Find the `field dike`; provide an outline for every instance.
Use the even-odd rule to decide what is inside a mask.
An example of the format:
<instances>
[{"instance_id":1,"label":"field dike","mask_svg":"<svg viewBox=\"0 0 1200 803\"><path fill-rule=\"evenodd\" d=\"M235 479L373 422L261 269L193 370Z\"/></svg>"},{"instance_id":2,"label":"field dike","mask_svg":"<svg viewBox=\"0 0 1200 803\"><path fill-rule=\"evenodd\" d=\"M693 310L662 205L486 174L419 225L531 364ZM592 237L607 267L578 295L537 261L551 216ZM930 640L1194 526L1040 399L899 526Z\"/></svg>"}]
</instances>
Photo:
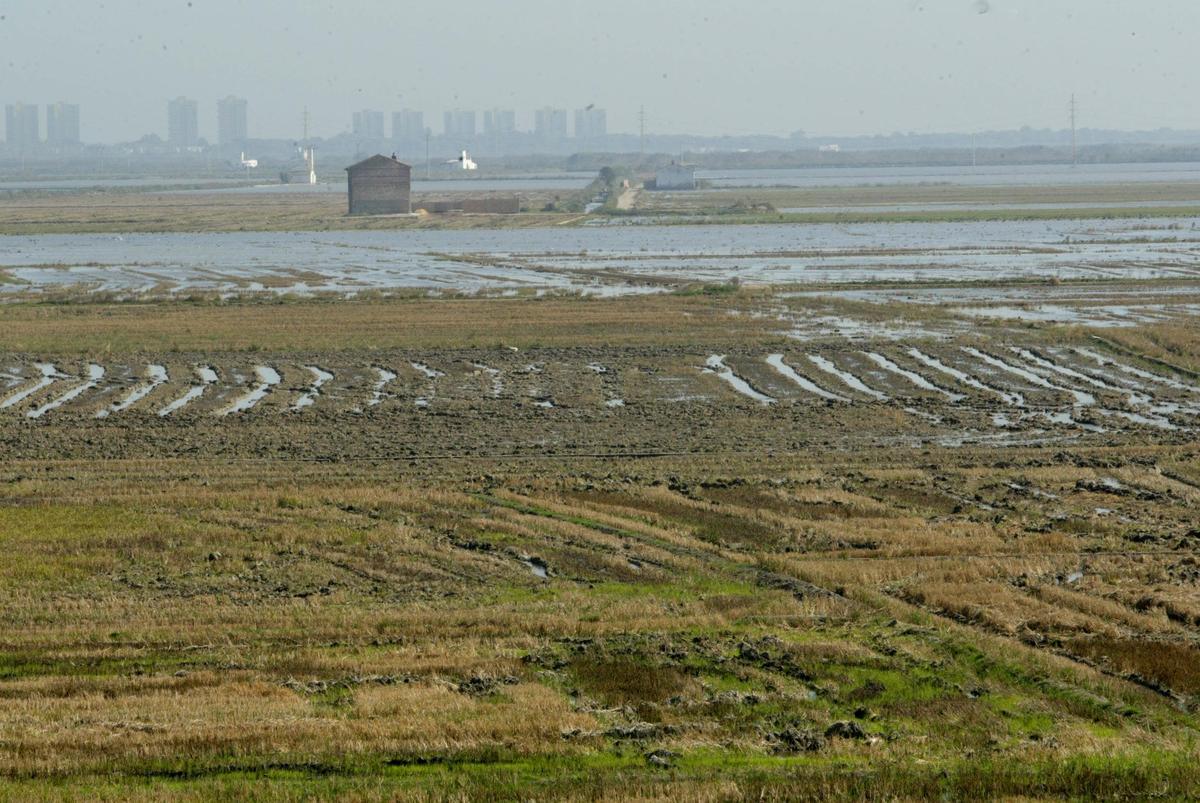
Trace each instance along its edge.
<instances>
[{"instance_id":1,"label":"field dike","mask_svg":"<svg viewBox=\"0 0 1200 803\"><path fill-rule=\"evenodd\" d=\"M410 367L428 380L427 385L427 391L422 395L416 398L414 402L415 406L422 408L426 408L430 406L431 400L435 397L437 380L446 376L445 372L432 368L424 363L416 362L410 362Z\"/></svg>"},{"instance_id":2,"label":"field dike","mask_svg":"<svg viewBox=\"0 0 1200 803\"><path fill-rule=\"evenodd\" d=\"M822 355L808 354L807 359L821 370L839 379L849 388L881 402L886 402L890 399L886 394L871 388L851 373L841 369L830 360Z\"/></svg>"},{"instance_id":3,"label":"field dike","mask_svg":"<svg viewBox=\"0 0 1200 803\"><path fill-rule=\"evenodd\" d=\"M1068 395L1074 398L1076 406L1093 406L1096 402L1095 397L1091 394L1053 384L1040 375L1031 370L1012 364L992 355L981 351L973 347L963 347L964 352L996 368L1019 377L1024 380L1038 387Z\"/></svg>"},{"instance_id":4,"label":"field dike","mask_svg":"<svg viewBox=\"0 0 1200 803\"><path fill-rule=\"evenodd\" d=\"M1011 347L1011 351L1021 357L1031 366L1031 370L1044 377L1050 375L1066 378L1100 390L1124 395L1126 404L1141 409L1148 414L1099 407L1098 412L1103 416L1122 418L1136 423L1168 430L1177 429L1176 425L1169 420L1169 414L1181 410L1177 405L1156 405L1149 396L1132 391L1124 391L1080 372L1048 361L1023 348ZM1092 400L1091 404L1095 404L1095 398L1087 394ZM1071 389L1072 394L1079 392Z\"/></svg>"},{"instance_id":5,"label":"field dike","mask_svg":"<svg viewBox=\"0 0 1200 803\"><path fill-rule=\"evenodd\" d=\"M500 370L481 363L471 363L472 367L477 370L488 376L490 380L490 393L493 398L498 398L503 395L505 388L503 378L503 374Z\"/></svg>"},{"instance_id":6,"label":"field dike","mask_svg":"<svg viewBox=\"0 0 1200 803\"><path fill-rule=\"evenodd\" d=\"M1125 364L1115 359L1109 358L1090 349L1077 347L1074 351L1101 366L1113 368L1125 374L1154 383L1178 390L1182 390L1194 394L1200 394L1200 387L1180 380L1176 378L1153 373L1147 370Z\"/></svg>"},{"instance_id":7,"label":"field dike","mask_svg":"<svg viewBox=\"0 0 1200 803\"><path fill-rule=\"evenodd\" d=\"M184 408L201 397L209 387L219 381L219 376L212 368L205 366L198 366L195 371L202 384L193 386L183 395L162 408L157 414L162 417L168 416Z\"/></svg>"},{"instance_id":8,"label":"field dike","mask_svg":"<svg viewBox=\"0 0 1200 803\"><path fill-rule=\"evenodd\" d=\"M312 383L304 393L295 400L290 408L294 411L298 411L313 405L321 394L321 388L327 384L335 378L333 374L315 366L305 366L308 371L312 373L313 377Z\"/></svg>"},{"instance_id":9,"label":"field dike","mask_svg":"<svg viewBox=\"0 0 1200 803\"><path fill-rule=\"evenodd\" d=\"M271 366L255 366L254 373L259 383L253 389L238 398L229 406L220 412L220 416L246 412L252 409L270 393L281 381L280 374Z\"/></svg>"},{"instance_id":10,"label":"field dike","mask_svg":"<svg viewBox=\"0 0 1200 803\"><path fill-rule=\"evenodd\" d=\"M1187 391L1187 383L1171 384L1175 381L1169 378L1150 375L1164 382L1157 388L1151 388L1154 379L1147 380L1150 384L1137 380L1135 372L1116 372L1104 369L1101 365L1119 366L1119 364L1101 357L1101 362L1092 364L1088 361L1073 364L1074 369L1098 381L1102 380L1128 394L1136 405L1147 404L1152 412L1165 416L1182 416L1191 417L1200 416L1200 404L1190 395L1169 400L1164 400L1154 394L1163 392L1163 386ZM1062 359L1068 358L1072 352L1066 352L1062 350L1051 350L1052 354Z\"/></svg>"},{"instance_id":11,"label":"field dike","mask_svg":"<svg viewBox=\"0 0 1200 803\"><path fill-rule=\"evenodd\" d=\"M101 366L92 364L87 367L87 381L72 388L58 397L53 398L42 405L26 412L27 417L33 419L41 418L45 414L66 404L90 390L98 387L105 374L105 369Z\"/></svg>"},{"instance_id":12,"label":"field dike","mask_svg":"<svg viewBox=\"0 0 1200 803\"><path fill-rule=\"evenodd\" d=\"M18 406L27 399L47 388L59 379L71 379L67 376L59 372L53 364L45 363L38 363L34 366L40 373L40 378L6 397L0 404L0 409L4 409Z\"/></svg>"},{"instance_id":13,"label":"field dike","mask_svg":"<svg viewBox=\"0 0 1200 803\"><path fill-rule=\"evenodd\" d=\"M824 389L805 377L799 374L792 366L785 362L783 354L772 354L767 357L767 363L779 373L805 391L826 400L850 403L849 399L845 397Z\"/></svg>"},{"instance_id":14,"label":"field dike","mask_svg":"<svg viewBox=\"0 0 1200 803\"><path fill-rule=\"evenodd\" d=\"M738 393L765 405L776 404L775 399L757 390L724 363L725 355L712 355L707 359L703 370L714 374Z\"/></svg>"},{"instance_id":15,"label":"field dike","mask_svg":"<svg viewBox=\"0 0 1200 803\"><path fill-rule=\"evenodd\" d=\"M113 413L119 413L129 408L152 393L160 386L169 381L169 375L167 370L164 366L152 364L147 367L146 373L148 381L132 390L123 398L109 407L102 409L96 413L96 418L104 418Z\"/></svg>"},{"instance_id":16,"label":"field dike","mask_svg":"<svg viewBox=\"0 0 1200 803\"><path fill-rule=\"evenodd\" d=\"M918 388L941 394L954 404L963 401L967 396L953 392L939 386L914 371L906 369L879 353L863 351L862 354L884 370L906 379Z\"/></svg>"},{"instance_id":17,"label":"field dike","mask_svg":"<svg viewBox=\"0 0 1200 803\"><path fill-rule=\"evenodd\" d=\"M916 348L909 348L908 354L929 367L955 379L962 384L975 389L996 395L1008 405L1022 408L1025 404L1024 398L1020 393L1004 391L983 382L959 369L951 367Z\"/></svg>"},{"instance_id":18,"label":"field dike","mask_svg":"<svg viewBox=\"0 0 1200 803\"><path fill-rule=\"evenodd\" d=\"M376 406L382 403L388 396L386 389L390 383L397 379L397 374L389 370L375 366L374 370L377 376L376 380L372 387L372 393L371 397L367 402L367 406Z\"/></svg>"},{"instance_id":19,"label":"field dike","mask_svg":"<svg viewBox=\"0 0 1200 803\"><path fill-rule=\"evenodd\" d=\"M702 357L690 348L551 350L515 353L504 350L432 350L428 352L259 354L249 383L244 355L228 354L139 355L140 362L111 356L103 362L65 363L8 355L17 379L0 414L0 438L8 432L10 454L30 457L104 452L113 456L140 448L152 455L203 447L222 455L285 454L318 458L532 453L591 454L678 453L881 446L1017 446L1079 442L1080 438L1187 440L1197 427L1195 396L1180 379L1160 385L1069 352L1080 361L1064 362L1042 344L1004 345L1006 372L953 345L917 348L889 342L869 347L827 345L824 353L743 349ZM845 386L845 394L833 392L792 368L799 363ZM1025 353L1088 377L1092 383L1047 368ZM976 377L975 361L996 370L985 382ZM93 442L88 432L98 427L107 434L105 447ZM1029 387L1040 392L1036 406L1025 404ZM945 376L956 384L944 387L931 377ZM1095 371L1107 371L1122 381L1103 379ZM497 426L509 435L496 439Z\"/></svg>"}]
</instances>

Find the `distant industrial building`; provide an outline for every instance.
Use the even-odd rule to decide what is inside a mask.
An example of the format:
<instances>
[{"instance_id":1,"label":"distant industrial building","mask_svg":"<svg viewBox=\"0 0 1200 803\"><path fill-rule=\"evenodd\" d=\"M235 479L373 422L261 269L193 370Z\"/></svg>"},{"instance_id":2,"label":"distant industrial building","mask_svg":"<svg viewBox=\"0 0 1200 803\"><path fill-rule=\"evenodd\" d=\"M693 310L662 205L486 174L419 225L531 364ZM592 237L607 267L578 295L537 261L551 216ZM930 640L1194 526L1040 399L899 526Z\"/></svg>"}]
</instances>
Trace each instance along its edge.
<instances>
[{"instance_id":1,"label":"distant industrial building","mask_svg":"<svg viewBox=\"0 0 1200 803\"><path fill-rule=\"evenodd\" d=\"M248 105L247 100L230 95L217 102L218 136L218 143L223 146L244 143L248 138L247 111Z\"/></svg>"},{"instance_id":2,"label":"distant industrial building","mask_svg":"<svg viewBox=\"0 0 1200 803\"><path fill-rule=\"evenodd\" d=\"M349 214L357 215L406 214L411 212L411 166L383 155L376 155L347 168L348 184Z\"/></svg>"},{"instance_id":3,"label":"distant industrial building","mask_svg":"<svg viewBox=\"0 0 1200 803\"><path fill-rule=\"evenodd\" d=\"M384 115L383 111L367 110L353 113L352 124L352 131L355 138L371 140L381 140L385 138L384 129Z\"/></svg>"},{"instance_id":4,"label":"distant industrial building","mask_svg":"<svg viewBox=\"0 0 1200 803\"><path fill-rule=\"evenodd\" d=\"M659 190L692 190L696 189L695 167L679 164L673 163L658 170L655 179L655 188Z\"/></svg>"},{"instance_id":5,"label":"distant industrial building","mask_svg":"<svg viewBox=\"0 0 1200 803\"><path fill-rule=\"evenodd\" d=\"M444 112L444 133L446 137L461 139L472 139L476 134L476 111L456 109Z\"/></svg>"},{"instance_id":6,"label":"distant industrial building","mask_svg":"<svg viewBox=\"0 0 1200 803\"><path fill-rule=\"evenodd\" d=\"M503 136L515 133L516 129L516 115L514 110L502 109L493 109L484 112L483 123L484 134L490 136Z\"/></svg>"},{"instance_id":7,"label":"distant industrial building","mask_svg":"<svg viewBox=\"0 0 1200 803\"><path fill-rule=\"evenodd\" d=\"M398 112L394 112L392 116L392 138L401 142L414 143L424 139L426 133L423 112L407 109Z\"/></svg>"},{"instance_id":8,"label":"distant industrial building","mask_svg":"<svg viewBox=\"0 0 1200 803\"><path fill-rule=\"evenodd\" d=\"M6 105L6 141L9 149L24 150L38 147L40 141L39 111L37 105L21 103Z\"/></svg>"},{"instance_id":9,"label":"distant industrial building","mask_svg":"<svg viewBox=\"0 0 1200 803\"><path fill-rule=\"evenodd\" d=\"M544 142L552 142L566 139L568 133L567 110L548 107L535 111L535 135Z\"/></svg>"},{"instance_id":10,"label":"distant industrial building","mask_svg":"<svg viewBox=\"0 0 1200 803\"><path fill-rule=\"evenodd\" d=\"M607 119L606 110L590 107L575 111L575 138L588 140L601 138L607 136Z\"/></svg>"},{"instance_id":11,"label":"distant industrial building","mask_svg":"<svg viewBox=\"0 0 1200 803\"><path fill-rule=\"evenodd\" d=\"M80 113L78 105L63 102L47 105L46 114L47 124L46 128L48 145L57 146L79 145L80 141Z\"/></svg>"},{"instance_id":12,"label":"distant industrial building","mask_svg":"<svg viewBox=\"0 0 1200 803\"><path fill-rule=\"evenodd\" d=\"M168 102L168 143L177 148L191 148L199 144L198 121L198 106L195 100L181 96Z\"/></svg>"}]
</instances>

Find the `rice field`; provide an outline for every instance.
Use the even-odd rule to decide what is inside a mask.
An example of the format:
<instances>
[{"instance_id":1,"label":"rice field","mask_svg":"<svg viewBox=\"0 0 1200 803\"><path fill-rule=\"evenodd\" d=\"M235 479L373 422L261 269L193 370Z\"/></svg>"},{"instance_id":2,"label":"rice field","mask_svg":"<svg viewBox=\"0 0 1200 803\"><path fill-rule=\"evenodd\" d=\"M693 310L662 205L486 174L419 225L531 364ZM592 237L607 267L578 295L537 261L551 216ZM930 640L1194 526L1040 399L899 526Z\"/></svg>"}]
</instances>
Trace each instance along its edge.
<instances>
[{"instance_id":1,"label":"rice field","mask_svg":"<svg viewBox=\"0 0 1200 803\"><path fill-rule=\"evenodd\" d=\"M898 300L852 301L742 288L615 298L542 297L18 302L0 306L0 535L8 560L0 588L0 797L187 800L223 798L594 799L862 798L1194 795L1200 564L1198 560L1200 354L1184 312L1112 329L981 318ZM858 323L814 337L806 323L824 315Z\"/></svg>"},{"instance_id":2,"label":"rice field","mask_svg":"<svg viewBox=\"0 0 1200 803\"><path fill-rule=\"evenodd\" d=\"M0 799L769 800L1197 797L1200 624L1200 355L1193 186L1181 180L1072 187L978 186L744 187L689 194L638 192L633 209L581 217L533 210L500 222L477 217L348 221L330 196L23 194L0 206L0 428Z\"/></svg>"}]
</instances>

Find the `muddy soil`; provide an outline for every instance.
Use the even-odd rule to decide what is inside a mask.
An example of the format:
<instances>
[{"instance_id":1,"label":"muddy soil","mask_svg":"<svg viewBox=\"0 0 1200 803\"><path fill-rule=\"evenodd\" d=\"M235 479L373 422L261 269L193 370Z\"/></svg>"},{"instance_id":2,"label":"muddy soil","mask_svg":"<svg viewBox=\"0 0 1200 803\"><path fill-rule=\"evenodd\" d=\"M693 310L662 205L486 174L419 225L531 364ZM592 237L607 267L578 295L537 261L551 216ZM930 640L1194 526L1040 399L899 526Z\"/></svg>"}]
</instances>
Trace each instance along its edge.
<instances>
[{"instance_id":1,"label":"muddy soil","mask_svg":"<svg viewBox=\"0 0 1200 803\"><path fill-rule=\"evenodd\" d=\"M6 377L0 401L0 451L12 458L109 458L187 456L314 459L400 459L461 456L759 453L971 445L1188 442L1200 420L1200 386L1078 350L1029 341L979 346L947 342L915 345L890 342L727 349L664 347L346 351L326 353L153 353L53 362L33 354L0 355Z\"/></svg>"}]
</instances>

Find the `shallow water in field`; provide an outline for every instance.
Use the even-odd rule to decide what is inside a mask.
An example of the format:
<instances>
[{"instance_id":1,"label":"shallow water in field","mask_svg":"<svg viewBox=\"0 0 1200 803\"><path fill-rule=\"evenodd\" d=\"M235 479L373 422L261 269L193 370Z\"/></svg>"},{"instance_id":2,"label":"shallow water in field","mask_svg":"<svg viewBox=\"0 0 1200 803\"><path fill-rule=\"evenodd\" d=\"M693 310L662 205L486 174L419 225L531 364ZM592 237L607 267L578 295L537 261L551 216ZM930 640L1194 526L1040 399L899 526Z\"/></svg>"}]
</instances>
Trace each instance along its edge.
<instances>
[{"instance_id":1,"label":"shallow water in field","mask_svg":"<svg viewBox=\"0 0 1200 803\"><path fill-rule=\"evenodd\" d=\"M348 293L407 288L451 291L569 289L595 293L645 292L686 282L813 283L994 281L1020 279L1200 279L1200 221L1184 218L1147 220L931 223L833 225L584 227L477 231L414 231L0 236L0 295L68 287L120 293L237 292Z\"/></svg>"},{"instance_id":2,"label":"shallow water in field","mask_svg":"<svg viewBox=\"0 0 1200 803\"><path fill-rule=\"evenodd\" d=\"M257 384L252 390L235 400L231 406L222 411L223 415L246 412L251 409L270 393L272 388L280 384L281 378L278 372L271 366L256 366L254 370Z\"/></svg>"},{"instance_id":3,"label":"shallow water in field","mask_svg":"<svg viewBox=\"0 0 1200 803\"><path fill-rule=\"evenodd\" d=\"M781 213L806 214L845 214L939 212L991 212L1016 210L1025 211L1073 209L1078 210L1108 209L1119 208L1123 210L1162 208L1178 208L1183 209L1200 205L1200 200L1165 200L1161 201L1080 202L1012 203L943 203L937 202L893 204L876 204L841 206L813 206L783 207L776 210Z\"/></svg>"},{"instance_id":4,"label":"shallow water in field","mask_svg":"<svg viewBox=\"0 0 1200 803\"><path fill-rule=\"evenodd\" d=\"M775 187L867 186L917 184L943 184L973 186L1037 186L1134 182L1174 182L1200 179L1200 163L1137 163L1133 164L1098 164L1073 166L1064 164L925 167L890 167L717 170L697 170L696 177L715 187Z\"/></svg>"},{"instance_id":5,"label":"shallow water in field","mask_svg":"<svg viewBox=\"0 0 1200 803\"><path fill-rule=\"evenodd\" d=\"M207 366L172 359L152 364L145 355L52 365L35 356L8 355L3 361L14 400L0 403L0 427L40 419L93 436L96 426L126 438L157 418L152 436L187 436L202 418L227 433L268 422L321 429L343 426L415 426L414 434L468 409L487 411L479 421L540 421L534 437L544 446L546 426L577 420L585 428L617 426L622 438L628 426L677 427L682 415L718 418L738 409L739 427L827 427L830 415L872 430L887 442L967 444L1019 445L1035 438L1071 439L1095 435L1192 437L1200 423L1200 387L1190 375L1077 346L1059 346L1030 333L1010 332L1001 338L953 343L875 341L868 346L825 340L772 351L740 348L726 356L687 349L635 355L636 368L618 350L593 353L556 352L533 364L524 356L497 352L487 365L441 353L375 355L396 371L370 364L361 354L327 355L316 365L309 355L281 356L250 367L236 354L215 355ZM495 438L492 423L481 423L487 441Z\"/></svg>"}]
</instances>

